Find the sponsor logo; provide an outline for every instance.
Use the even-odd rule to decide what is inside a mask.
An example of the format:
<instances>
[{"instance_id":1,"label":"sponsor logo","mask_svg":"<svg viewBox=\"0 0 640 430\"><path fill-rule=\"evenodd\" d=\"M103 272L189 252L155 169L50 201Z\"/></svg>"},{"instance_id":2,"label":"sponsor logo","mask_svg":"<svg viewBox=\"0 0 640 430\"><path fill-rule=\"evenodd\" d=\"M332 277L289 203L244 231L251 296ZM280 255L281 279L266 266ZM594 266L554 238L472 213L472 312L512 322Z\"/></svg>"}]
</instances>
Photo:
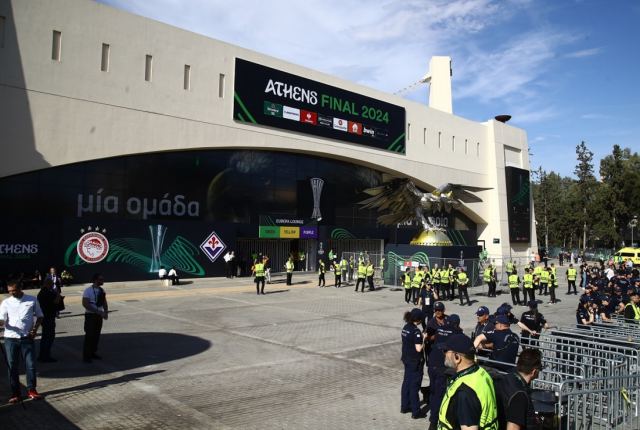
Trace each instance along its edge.
<instances>
[{"instance_id":1,"label":"sponsor logo","mask_svg":"<svg viewBox=\"0 0 640 430\"><path fill-rule=\"evenodd\" d=\"M215 261L227 247L222 241L220 237L213 231L204 241L200 246L200 247L211 262L215 262Z\"/></svg>"},{"instance_id":2,"label":"sponsor logo","mask_svg":"<svg viewBox=\"0 0 640 430\"><path fill-rule=\"evenodd\" d=\"M375 133L374 128L370 127L363 126L362 131L363 134L371 137L375 137Z\"/></svg>"},{"instance_id":3,"label":"sponsor logo","mask_svg":"<svg viewBox=\"0 0 640 430\"><path fill-rule=\"evenodd\" d=\"M382 140L388 140L389 135L387 130L386 129L374 128L374 138Z\"/></svg>"},{"instance_id":4,"label":"sponsor logo","mask_svg":"<svg viewBox=\"0 0 640 430\"><path fill-rule=\"evenodd\" d=\"M353 134L362 135L362 124L356 122L348 121L348 132Z\"/></svg>"},{"instance_id":5,"label":"sponsor logo","mask_svg":"<svg viewBox=\"0 0 640 430\"><path fill-rule=\"evenodd\" d=\"M76 250L79 257L84 261L92 264L97 263L103 260L107 257L109 250L109 243L104 234L106 230L99 231L99 228L96 227L95 231L89 231L81 236L77 243ZM91 230L90 226L87 230ZM84 229L80 231L84 233Z\"/></svg>"},{"instance_id":6,"label":"sponsor logo","mask_svg":"<svg viewBox=\"0 0 640 430\"><path fill-rule=\"evenodd\" d=\"M300 120L301 122L316 125L317 123L317 113L309 111L303 110L301 110Z\"/></svg>"},{"instance_id":7,"label":"sponsor logo","mask_svg":"<svg viewBox=\"0 0 640 430\"><path fill-rule=\"evenodd\" d=\"M283 118L298 121L300 121L300 109L287 106L283 106Z\"/></svg>"},{"instance_id":8,"label":"sponsor logo","mask_svg":"<svg viewBox=\"0 0 640 430\"><path fill-rule=\"evenodd\" d=\"M323 114L318 114L317 117L317 124L321 126L329 128L333 128L333 118L329 116L321 115Z\"/></svg>"},{"instance_id":9,"label":"sponsor logo","mask_svg":"<svg viewBox=\"0 0 640 430\"><path fill-rule=\"evenodd\" d=\"M337 130L343 131L347 131L348 125L348 121L343 119L337 118L333 118L333 128Z\"/></svg>"},{"instance_id":10,"label":"sponsor logo","mask_svg":"<svg viewBox=\"0 0 640 430\"><path fill-rule=\"evenodd\" d=\"M268 116L281 117L283 116L283 105L266 101L264 101L263 113Z\"/></svg>"},{"instance_id":11,"label":"sponsor logo","mask_svg":"<svg viewBox=\"0 0 640 430\"><path fill-rule=\"evenodd\" d=\"M11 255L34 254L38 254L38 244L28 244L24 243L16 244L10 244L4 243L0 245L0 255Z\"/></svg>"}]
</instances>

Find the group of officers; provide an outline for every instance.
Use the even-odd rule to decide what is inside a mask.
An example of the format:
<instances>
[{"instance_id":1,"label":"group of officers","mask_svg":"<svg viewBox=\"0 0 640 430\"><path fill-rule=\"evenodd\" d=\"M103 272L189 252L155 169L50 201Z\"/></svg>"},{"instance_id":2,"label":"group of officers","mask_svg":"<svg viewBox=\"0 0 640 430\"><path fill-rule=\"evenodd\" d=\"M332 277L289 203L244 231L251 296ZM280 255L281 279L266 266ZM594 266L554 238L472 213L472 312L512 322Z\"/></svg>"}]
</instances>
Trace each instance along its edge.
<instances>
[{"instance_id":1,"label":"group of officers","mask_svg":"<svg viewBox=\"0 0 640 430\"><path fill-rule=\"evenodd\" d=\"M527 301L536 301L536 291L538 291L538 295L549 295L550 299L549 304L557 304L556 291L558 287L558 279L555 266L553 263L549 266L534 263L524 268L524 273L522 279L518 276L518 269L514 261L508 261L505 267L508 285L511 295L512 305L526 305ZM496 272L494 266L490 265L483 271L483 279L487 284L489 288L489 297L496 297ZM573 290L573 294L577 294L576 285L577 271L571 263L567 270L568 294ZM522 291L522 300L520 295Z\"/></svg>"},{"instance_id":2,"label":"group of officers","mask_svg":"<svg viewBox=\"0 0 640 430\"><path fill-rule=\"evenodd\" d=\"M510 428L534 428L539 422L535 415L529 394L529 383L538 376L542 366L541 352L535 348L537 338L542 328L548 328L545 317L537 311L537 302L530 300L528 309L518 320L513 314L511 305L503 303L492 316L486 306L480 306L476 313L478 322L470 338L460 329L460 318L457 314L446 315L444 302L434 302L434 314L431 319L418 307L404 314L405 325L402 330L402 359L405 370L401 393L401 413L411 413L412 418L422 418L427 415L421 412L419 398L425 363L427 367L430 382L428 398L430 429L441 429L474 428L496 430ZM510 329L515 324L520 328L522 339ZM478 357L482 357L482 361L489 371L478 365ZM518 357L520 345L524 348Z\"/></svg>"},{"instance_id":3,"label":"group of officers","mask_svg":"<svg viewBox=\"0 0 640 430\"><path fill-rule=\"evenodd\" d=\"M426 312L432 314L432 307L435 300L450 301L455 299L457 290L461 305L465 305L464 301L466 298L466 305L471 306L468 292L469 282L468 276L463 267L454 268L451 263L447 267L439 268L436 263L430 270L429 266L417 266L412 273L410 266L406 268L402 278L402 284L405 290L405 303L413 302L414 305L422 304Z\"/></svg>"},{"instance_id":4,"label":"group of officers","mask_svg":"<svg viewBox=\"0 0 640 430\"><path fill-rule=\"evenodd\" d=\"M320 259L318 263L318 287L326 287L325 275L328 270L334 272L334 288L341 288L343 283L352 282L356 275L355 291L365 292L365 284L370 292L375 290L374 277L376 267L371 260L367 260L362 256L358 257L357 272L355 260L352 255L348 261L344 255L341 259L335 258L329 262L329 269L323 259ZM384 264L384 257L381 261L380 266L382 268Z\"/></svg>"}]
</instances>

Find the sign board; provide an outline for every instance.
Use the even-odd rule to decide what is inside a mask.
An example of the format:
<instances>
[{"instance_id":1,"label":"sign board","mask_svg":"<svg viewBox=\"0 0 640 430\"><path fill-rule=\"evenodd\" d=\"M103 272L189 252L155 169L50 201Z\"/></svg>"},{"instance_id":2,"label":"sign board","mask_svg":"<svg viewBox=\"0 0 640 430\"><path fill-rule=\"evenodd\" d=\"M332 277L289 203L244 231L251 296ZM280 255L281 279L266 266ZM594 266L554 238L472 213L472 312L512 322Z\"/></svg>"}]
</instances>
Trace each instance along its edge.
<instances>
[{"instance_id":1,"label":"sign board","mask_svg":"<svg viewBox=\"0 0 640 430\"><path fill-rule=\"evenodd\" d=\"M404 108L359 94L241 59L237 57L235 67L234 94L234 109L233 116L236 121L258 125L264 125L285 130L344 141L401 154L405 154L405 130L406 114Z\"/></svg>"}]
</instances>

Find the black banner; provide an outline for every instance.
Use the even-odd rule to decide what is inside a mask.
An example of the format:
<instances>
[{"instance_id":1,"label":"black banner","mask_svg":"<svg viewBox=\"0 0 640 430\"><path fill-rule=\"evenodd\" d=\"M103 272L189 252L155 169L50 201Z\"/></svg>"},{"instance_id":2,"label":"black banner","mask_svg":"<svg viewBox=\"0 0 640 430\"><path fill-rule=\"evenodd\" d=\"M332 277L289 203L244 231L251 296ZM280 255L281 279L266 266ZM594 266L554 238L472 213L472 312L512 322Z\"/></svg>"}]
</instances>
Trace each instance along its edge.
<instances>
[{"instance_id":1,"label":"black banner","mask_svg":"<svg viewBox=\"0 0 640 430\"><path fill-rule=\"evenodd\" d=\"M505 167L506 177L507 198L508 208L509 232L510 242L530 242L531 207L530 206L530 184L529 171L513 167Z\"/></svg>"},{"instance_id":2,"label":"black banner","mask_svg":"<svg viewBox=\"0 0 640 430\"><path fill-rule=\"evenodd\" d=\"M234 120L246 123L267 126L349 142L402 154L405 154L405 108L348 91L244 60L236 58L234 93Z\"/></svg>"}]
</instances>

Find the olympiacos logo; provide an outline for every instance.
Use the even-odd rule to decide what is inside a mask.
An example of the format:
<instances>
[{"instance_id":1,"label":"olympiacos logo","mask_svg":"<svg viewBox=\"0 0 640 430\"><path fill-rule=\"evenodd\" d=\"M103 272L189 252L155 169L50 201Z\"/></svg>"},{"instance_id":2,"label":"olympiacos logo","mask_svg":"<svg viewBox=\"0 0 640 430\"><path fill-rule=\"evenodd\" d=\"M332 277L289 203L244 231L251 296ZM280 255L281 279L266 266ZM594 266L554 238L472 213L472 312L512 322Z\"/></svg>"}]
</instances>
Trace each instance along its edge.
<instances>
[{"instance_id":1,"label":"olympiacos logo","mask_svg":"<svg viewBox=\"0 0 640 430\"><path fill-rule=\"evenodd\" d=\"M105 259L109 251L109 242L103 233L106 233L106 229L103 229L101 233L97 226L93 232L91 227L88 227L88 232L84 233L84 229L81 230L82 235L78 241L77 246L77 254L82 260L88 263L97 263Z\"/></svg>"}]
</instances>

